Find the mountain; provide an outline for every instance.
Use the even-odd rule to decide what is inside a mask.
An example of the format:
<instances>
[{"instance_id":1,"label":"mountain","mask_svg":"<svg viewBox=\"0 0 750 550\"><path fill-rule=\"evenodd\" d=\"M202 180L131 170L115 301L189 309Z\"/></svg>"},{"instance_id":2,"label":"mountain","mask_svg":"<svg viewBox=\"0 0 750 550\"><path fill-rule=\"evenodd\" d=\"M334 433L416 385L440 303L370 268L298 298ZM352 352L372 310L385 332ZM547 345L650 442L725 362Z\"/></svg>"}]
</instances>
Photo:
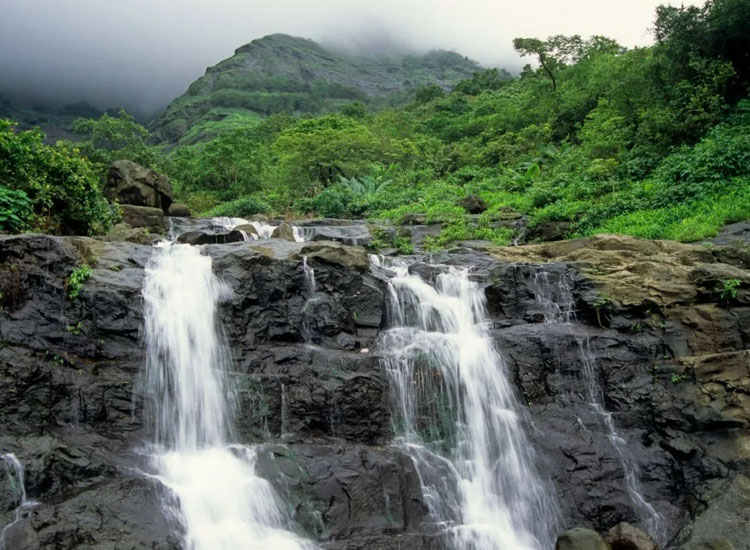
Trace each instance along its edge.
<instances>
[{"instance_id":1,"label":"mountain","mask_svg":"<svg viewBox=\"0 0 750 550\"><path fill-rule=\"evenodd\" d=\"M172 102L163 114L152 122L151 128L160 141L190 143L212 136L224 129L255 122L262 117L276 113L320 113L336 110L349 102L360 101L373 108L404 104L411 98L415 89L422 86L437 85L447 89L454 83L470 76L482 68L477 63L454 52L433 51L423 55L397 55L358 57L330 50L311 40L280 34L273 34L253 41L237 49L233 56L208 69L204 75L191 84L185 94Z\"/></svg>"}]
</instances>

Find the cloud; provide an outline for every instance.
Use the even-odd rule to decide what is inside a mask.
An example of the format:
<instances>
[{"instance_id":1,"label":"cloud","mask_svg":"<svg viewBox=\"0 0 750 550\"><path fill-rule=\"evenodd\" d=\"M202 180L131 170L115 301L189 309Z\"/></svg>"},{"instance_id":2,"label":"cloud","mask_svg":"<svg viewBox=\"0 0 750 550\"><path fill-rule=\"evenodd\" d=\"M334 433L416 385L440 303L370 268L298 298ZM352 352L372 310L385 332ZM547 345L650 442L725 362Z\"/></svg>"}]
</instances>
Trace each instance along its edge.
<instances>
[{"instance_id":1,"label":"cloud","mask_svg":"<svg viewBox=\"0 0 750 550\"><path fill-rule=\"evenodd\" d=\"M144 115L162 108L208 67L231 55L235 48L263 35L279 32L307 37L338 47L352 47L361 52L401 49L424 51L437 48L452 49L475 59L486 66L501 66L513 70L524 65L512 49L511 40L519 35L544 37L554 34L607 34L627 46L645 45L651 42L649 31L659 0L528 0L524 2L503 0L300 0L65 0L2 0L3 31L0 35L0 92L42 102L64 103L84 99L104 108L122 106Z\"/></svg>"}]
</instances>

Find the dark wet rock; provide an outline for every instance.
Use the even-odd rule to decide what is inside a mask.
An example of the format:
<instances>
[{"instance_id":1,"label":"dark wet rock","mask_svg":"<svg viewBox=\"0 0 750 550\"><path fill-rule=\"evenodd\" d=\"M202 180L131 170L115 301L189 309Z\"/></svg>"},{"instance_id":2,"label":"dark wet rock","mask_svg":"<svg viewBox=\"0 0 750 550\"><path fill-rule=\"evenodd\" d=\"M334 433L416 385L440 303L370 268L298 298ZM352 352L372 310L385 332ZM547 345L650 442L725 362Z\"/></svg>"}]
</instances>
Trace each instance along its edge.
<instances>
[{"instance_id":1,"label":"dark wet rock","mask_svg":"<svg viewBox=\"0 0 750 550\"><path fill-rule=\"evenodd\" d=\"M259 471L275 484L285 502L295 511L295 520L320 541L332 541L389 535L397 537L420 532L428 518L427 509L422 499L419 480L410 458L394 450L355 446L298 444L291 446L271 446L260 456ZM345 548L348 546L334 545L330 548Z\"/></svg>"},{"instance_id":2,"label":"dark wet rock","mask_svg":"<svg viewBox=\"0 0 750 550\"><path fill-rule=\"evenodd\" d=\"M177 239L179 243L195 245L216 244L224 244L242 242L246 240L246 236L238 228L231 231L222 233L209 233L201 231L192 231L180 234Z\"/></svg>"},{"instance_id":3,"label":"dark wet rock","mask_svg":"<svg viewBox=\"0 0 750 550\"><path fill-rule=\"evenodd\" d=\"M128 224L124 223L118 223L107 235L103 236L105 241L123 241L146 245L150 245L164 237L153 233L147 227L132 227Z\"/></svg>"},{"instance_id":4,"label":"dark wet rock","mask_svg":"<svg viewBox=\"0 0 750 550\"><path fill-rule=\"evenodd\" d=\"M189 207L183 203L172 203L169 207L167 214L173 217L191 217L192 214Z\"/></svg>"},{"instance_id":5,"label":"dark wet rock","mask_svg":"<svg viewBox=\"0 0 750 550\"><path fill-rule=\"evenodd\" d=\"M391 436L387 381L378 356L370 351L340 352L317 346L299 344L279 347L265 345L240 357L238 363L239 374L236 378L241 410L237 426L246 441L259 441L271 437L291 441L330 438L370 444L388 444Z\"/></svg>"},{"instance_id":6,"label":"dark wet rock","mask_svg":"<svg viewBox=\"0 0 750 550\"><path fill-rule=\"evenodd\" d=\"M596 532L589 529L581 528L574 528L564 532L564 533L558 537L556 544L556 550L610 550L609 544Z\"/></svg>"},{"instance_id":7,"label":"dark wet rock","mask_svg":"<svg viewBox=\"0 0 750 550\"><path fill-rule=\"evenodd\" d=\"M302 247L300 253L311 258L318 258L324 261L341 266L350 267L366 268L369 264L369 260L368 255L364 248L351 246L346 246L334 241L309 243Z\"/></svg>"},{"instance_id":8,"label":"dark wet rock","mask_svg":"<svg viewBox=\"0 0 750 550\"><path fill-rule=\"evenodd\" d=\"M316 241L337 241L347 245L362 246L367 245L372 239L369 228L364 224L339 226L335 225L328 226L324 225L306 226L302 226L301 230L306 233L307 240Z\"/></svg>"},{"instance_id":9,"label":"dark wet rock","mask_svg":"<svg viewBox=\"0 0 750 550\"><path fill-rule=\"evenodd\" d=\"M144 207L150 207L160 209L163 213L167 213L172 203L172 187L167 177L153 170L141 166L134 162L126 160L121 160L113 163L108 169L106 183L103 190L105 196L112 201L116 201L123 205L132 205Z\"/></svg>"},{"instance_id":10,"label":"dark wet rock","mask_svg":"<svg viewBox=\"0 0 750 550\"><path fill-rule=\"evenodd\" d=\"M295 241L294 227L291 223L283 222L274 229L270 237L280 239L291 241Z\"/></svg>"},{"instance_id":11,"label":"dark wet rock","mask_svg":"<svg viewBox=\"0 0 750 550\"><path fill-rule=\"evenodd\" d=\"M255 226L251 224L240 224L233 229L236 231L241 231L245 233L249 236L253 235L258 236L258 232Z\"/></svg>"},{"instance_id":12,"label":"dark wet rock","mask_svg":"<svg viewBox=\"0 0 750 550\"><path fill-rule=\"evenodd\" d=\"M708 241L716 245L747 245L750 241L750 222L745 221L731 224L724 226L715 237L712 238Z\"/></svg>"},{"instance_id":13,"label":"dark wet rock","mask_svg":"<svg viewBox=\"0 0 750 550\"><path fill-rule=\"evenodd\" d=\"M126 204L121 204L120 208L122 216L122 221L131 227L136 228L144 228L155 234L165 234L167 229L167 222L161 209L144 206L137 206Z\"/></svg>"},{"instance_id":14,"label":"dark wet rock","mask_svg":"<svg viewBox=\"0 0 750 550\"><path fill-rule=\"evenodd\" d=\"M747 550L750 546L750 478L743 474L739 474L726 483L716 485L708 496L706 507L691 524L687 525L679 535L675 547L686 550L696 550L700 548L734 548L738 550Z\"/></svg>"},{"instance_id":15,"label":"dark wet rock","mask_svg":"<svg viewBox=\"0 0 750 550\"><path fill-rule=\"evenodd\" d=\"M467 213L472 214L479 214L487 210L487 206L483 199L479 196L475 194L471 194L464 197L458 201L458 205L465 209Z\"/></svg>"},{"instance_id":16,"label":"dark wet rock","mask_svg":"<svg viewBox=\"0 0 750 550\"><path fill-rule=\"evenodd\" d=\"M612 550L658 550L658 546L654 540L644 531L628 523L623 522L613 527L607 532L606 539L610 545Z\"/></svg>"},{"instance_id":17,"label":"dark wet rock","mask_svg":"<svg viewBox=\"0 0 750 550\"><path fill-rule=\"evenodd\" d=\"M525 237L526 241L540 242L559 241L567 238L571 228L570 222L562 221L551 221L547 222L542 222L533 227L527 229Z\"/></svg>"},{"instance_id":18,"label":"dark wet rock","mask_svg":"<svg viewBox=\"0 0 750 550\"><path fill-rule=\"evenodd\" d=\"M750 307L746 293L748 258L741 247L707 247L609 236L539 245L488 249L488 253L461 246L433 255L432 262L472 267L470 276L485 289L489 317L487 326L527 412L526 418L542 471L558 494L563 523L605 532L623 522L646 529L627 492L621 457L593 408L581 374L588 368L599 386L601 399L638 470L643 495L664 518L665 532L659 541L677 549L747 548L750 441L749 379ZM219 308L234 364L232 379L238 390L239 408L236 431L240 443L268 442L259 466L289 505L302 531L328 549L384 549L445 550L451 546L431 526L412 463L393 448L388 381L376 346L388 306L387 270L370 267L365 250L337 242L272 240L206 245L202 249L233 293ZM179 548L180 529L162 515L162 489L137 473L149 468L137 451L151 435L149 404L142 396L139 375L143 366L142 287L145 268L155 250L132 242L27 235L0 239L0 452L14 452L26 467L29 497L41 503L12 531L17 548ZM571 323L546 323L548 312L536 296L540 283L557 303L570 299ZM85 261L94 271L75 301L66 296L66 279ZM211 221L174 218L174 232L227 233L207 228ZM727 276L741 281L736 301L721 300L717 287ZM416 261L409 271L431 281L444 269ZM0 525L7 521L13 499L0 481ZM302 256L315 273L315 293L307 285ZM307 227L345 227L329 221Z\"/></svg>"}]
</instances>

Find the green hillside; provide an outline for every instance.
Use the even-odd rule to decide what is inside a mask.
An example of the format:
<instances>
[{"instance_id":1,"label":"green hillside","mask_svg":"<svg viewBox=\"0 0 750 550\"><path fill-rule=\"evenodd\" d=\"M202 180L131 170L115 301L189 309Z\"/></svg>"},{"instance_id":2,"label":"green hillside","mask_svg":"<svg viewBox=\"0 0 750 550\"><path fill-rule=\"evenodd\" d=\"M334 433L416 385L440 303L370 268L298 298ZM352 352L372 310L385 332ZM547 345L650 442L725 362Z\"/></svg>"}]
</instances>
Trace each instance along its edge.
<instances>
[{"instance_id":1,"label":"green hillside","mask_svg":"<svg viewBox=\"0 0 750 550\"><path fill-rule=\"evenodd\" d=\"M372 108L402 105L413 97L413 91L420 86L436 85L448 89L453 83L466 78L481 68L476 63L453 52L434 51L422 56L355 57L329 50L311 40L280 34L273 34L254 41L237 49L233 56L207 69L206 74L191 84L185 94L171 103L164 114L152 123L151 128L160 141L191 143L217 135L226 130L252 125L262 117L277 113L297 114L332 112L351 102L360 101Z\"/></svg>"}]
</instances>

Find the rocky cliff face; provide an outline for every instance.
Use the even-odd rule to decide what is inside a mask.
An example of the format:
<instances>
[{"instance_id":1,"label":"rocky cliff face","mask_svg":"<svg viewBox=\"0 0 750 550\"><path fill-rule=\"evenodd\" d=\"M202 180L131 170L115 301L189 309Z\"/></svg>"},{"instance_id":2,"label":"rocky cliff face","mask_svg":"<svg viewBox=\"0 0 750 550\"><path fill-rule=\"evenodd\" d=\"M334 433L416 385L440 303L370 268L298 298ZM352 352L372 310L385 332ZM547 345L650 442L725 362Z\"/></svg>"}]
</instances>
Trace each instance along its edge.
<instances>
[{"instance_id":1,"label":"rocky cliff face","mask_svg":"<svg viewBox=\"0 0 750 550\"><path fill-rule=\"evenodd\" d=\"M750 250L742 245L706 247L605 236L594 239L485 250L458 249L440 254L440 263L474 266L473 275L485 288L495 344L507 361L519 396L528 405L530 433L547 476L553 480L566 527L587 527L602 532L623 521L648 527L629 493L623 451L637 470L640 492L661 517L662 540L674 548L750 548L748 488L750 399ZM388 380L379 359L378 336L386 323L387 273L368 264L363 249L328 242L298 243L275 239L204 246L216 272L234 291L220 312L236 369L233 378L241 402L235 437L241 442L262 444L259 472L273 482L303 533L331 549L443 549L429 516L412 462L392 445ZM151 417L139 377L143 364L141 283L152 248L132 243L28 235L0 238L0 453L14 453L25 468L28 498L38 502L5 532L7 549L132 548L179 548L182 525L162 513L161 502L169 497L150 476L142 450L151 433ZM0 477L0 527L13 521L18 496L4 477ZM83 261L95 267L78 298L70 300L66 280ZM592 406L591 383L625 446L618 445ZM315 271L318 300L309 303L302 257ZM429 278L430 272L417 262L412 268Z\"/></svg>"}]
</instances>

